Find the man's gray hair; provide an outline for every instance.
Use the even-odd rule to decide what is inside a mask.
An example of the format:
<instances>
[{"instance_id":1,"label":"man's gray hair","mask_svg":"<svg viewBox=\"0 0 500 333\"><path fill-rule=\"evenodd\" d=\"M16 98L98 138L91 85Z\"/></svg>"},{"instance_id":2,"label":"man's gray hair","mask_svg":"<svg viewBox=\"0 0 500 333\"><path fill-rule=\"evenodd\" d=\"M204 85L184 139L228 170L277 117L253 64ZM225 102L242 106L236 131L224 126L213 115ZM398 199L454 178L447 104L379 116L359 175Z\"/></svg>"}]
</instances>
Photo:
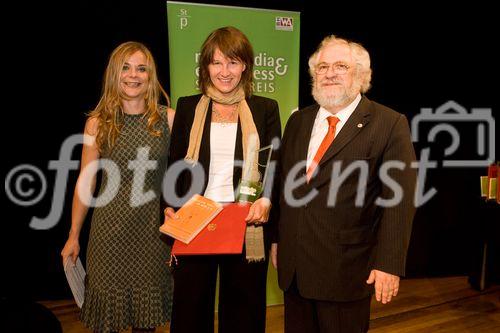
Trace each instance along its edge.
<instances>
[{"instance_id":1,"label":"man's gray hair","mask_svg":"<svg viewBox=\"0 0 500 333\"><path fill-rule=\"evenodd\" d=\"M349 47L352 55L356 64L356 78L360 84L360 89L361 93L367 92L371 86L372 71L370 65L370 57L368 52L361 44L347 40L348 39L339 38L334 35L331 35L324 38L315 52L310 56L308 64L309 64L309 73L314 80L316 74L315 72L315 68L317 64L319 53L327 46L334 44L343 44Z\"/></svg>"}]
</instances>

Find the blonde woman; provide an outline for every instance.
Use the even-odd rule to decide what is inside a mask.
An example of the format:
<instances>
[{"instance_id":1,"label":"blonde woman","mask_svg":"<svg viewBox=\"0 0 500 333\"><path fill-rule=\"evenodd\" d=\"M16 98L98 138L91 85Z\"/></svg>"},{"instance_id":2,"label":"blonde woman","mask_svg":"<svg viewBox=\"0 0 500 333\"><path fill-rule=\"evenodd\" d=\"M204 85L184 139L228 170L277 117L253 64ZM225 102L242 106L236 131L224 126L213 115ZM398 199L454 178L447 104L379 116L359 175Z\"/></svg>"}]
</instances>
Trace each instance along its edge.
<instances>
[{"instance_id":1,"label":"blonde woman","mask_svg":"<svg viewBox=\"0 0 500 333\"><path fill-rule=\"evenodd\" d=\"M88 211L90 194L94 191L96 181L95 172L99 163L104 170L96 207L93 214L87 254L87 276L84 302L81 313L81 321L96 332L115 332L132 327L132 332L153 332L156 327L169 321L172 286L170 274L166 262L169 257L169 249L159 238L161 184L167 161L174 110L159 104L161 97L169 104L168 96L158 82L155 63L150 51L141 43L127 42L118 46L112 53L105 73L102 96L97 106L89 115L84 130L86 137L82 153L81 169L73 199L71 228L68 239L61 253L64 263L68 260L75 261L79 253L79 234ZM101 196L108 203L100 205ZM114 188L116 195L109 195Z\"/></svg>"}]
</instances>

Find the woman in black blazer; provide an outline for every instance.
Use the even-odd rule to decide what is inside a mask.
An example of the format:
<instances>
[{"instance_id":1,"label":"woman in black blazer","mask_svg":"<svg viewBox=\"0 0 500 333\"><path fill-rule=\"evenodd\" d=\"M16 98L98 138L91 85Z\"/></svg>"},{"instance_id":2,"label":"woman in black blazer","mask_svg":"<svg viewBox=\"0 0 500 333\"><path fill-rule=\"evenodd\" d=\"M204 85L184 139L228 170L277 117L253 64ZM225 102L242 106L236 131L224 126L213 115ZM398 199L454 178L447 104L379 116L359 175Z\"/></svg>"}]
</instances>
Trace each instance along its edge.
<instances>
[{"instance_id":1,"label":"woman in black blazer","mask_svg":"<svg viewBox=\"0 0 500 333\"><path fill-rule=\"evenodd\" d=\"M244 158L250 151L272 144L277 149L281 133L278 105L275 100L252 95L253 57L252 47L245 35L235 27L225 27L213 31L204 42L201 50L199 83L202 94L180 98L177 104L176 117L173 127L170 152L170 165L180 161L202 167L205 174L205 184L193 184L190 172L183 171L176 180L176 195L183 198L193 185L199 185L203 189L200 194L219 202L234 202L236 189L243 173L255 181L264 170L259 167L267 162L255 159L253 163ZM174 282L174 293L171 332L214 332L214 304L217 274L219 269L219 301L218 312L219 332L265 332L266 284L269 250L273 234L275 209L271 213L271 194L265 191L263 196L254 202L246 219L250 229L258 233L263 241L255 246L245 244L242 255L179 256L173 270ZM167 220L174 217L174 208L181 206L183 202L169 203L170 207L165 210ZM243 160L243 169L234 162ZM267 174L268 181L274 178L272 174ZM274 150L272 159L277 158Z\"/></svg>"}]
</instances>

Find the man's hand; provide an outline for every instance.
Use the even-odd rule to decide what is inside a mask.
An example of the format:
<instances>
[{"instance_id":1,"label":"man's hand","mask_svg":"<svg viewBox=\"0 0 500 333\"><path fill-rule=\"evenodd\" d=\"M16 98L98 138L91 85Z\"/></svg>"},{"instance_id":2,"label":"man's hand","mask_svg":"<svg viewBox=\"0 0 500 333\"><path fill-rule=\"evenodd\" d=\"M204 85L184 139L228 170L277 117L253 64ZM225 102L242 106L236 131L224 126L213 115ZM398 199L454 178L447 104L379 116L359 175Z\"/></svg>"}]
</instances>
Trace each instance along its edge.
<instances>
[{"instance_id":1,"label":"man's hand","mask_svg":"<svg viewBox=\"0 0 500 333\"><path fill-rule=\"evenodd\" d=\"M377 270L372 270L366 283L369 284L375 283L375 295L377 301L382 301L383 304L389 303L393 297L397 296L399 288L399 282L401 277L394 275Z\"/></svg>"},{"instance_id":2,"label":"man's hand","mask_svg":"<svg viewBox=\"0 0 500 333\"><path fill-rule=\"evenodd\" d=\"M276 243L272 243L270 251L270 256L272 264L275 269L277 269L277 254L278 244Z\"/></svg>"}]
</instances>

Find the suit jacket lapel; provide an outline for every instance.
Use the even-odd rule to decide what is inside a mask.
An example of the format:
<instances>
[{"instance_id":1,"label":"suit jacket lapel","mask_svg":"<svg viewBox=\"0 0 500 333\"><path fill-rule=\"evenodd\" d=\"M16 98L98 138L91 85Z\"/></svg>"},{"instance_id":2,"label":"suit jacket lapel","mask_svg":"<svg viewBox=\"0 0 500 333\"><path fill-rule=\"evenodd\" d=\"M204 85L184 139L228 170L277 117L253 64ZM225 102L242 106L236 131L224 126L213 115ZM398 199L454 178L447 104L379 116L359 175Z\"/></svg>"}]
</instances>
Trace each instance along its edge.
<instances>
[{"instance_id":1,"label":"suit jacket lapel","mask_svg":"<svg viewBox=\"0 0 500 333\"><path fill-rule=\"evenodd\" d=\"M243 162L243 158L244 158L243 154L242 135L242 131L241 126L239 118L238 121L236 139L235 145L234 160ZM233 170L233 188L236 190L238 186L242 176L242 166L237 166L235 163Z\"/></svg>"},{"instance_id":2,"label":"suit jacket lapel","mask_svg":"<svg viewBox=\"0 0 500 333\"><path fill-rule=\"evenodd\" d=\"M302 172L298 173L305 179L306 175L306 165L305 161L307 161L308 150L314 123L319 109L319 105L313 105L311 108L296 112L303 112L302 116L299 120L300 124L297 133L292 135L299 137L297 144L290 147L287 152L283 152L284 156L284 159L291 159L292 162L303 162ZM304 196L310 191L310 183L305 182L296 188L296 194L299 198ZM288 175L284 174L281 176L285 177ZM293 165L289 166L293 168Z\"/></svg>"},{"instance_id":3,"label":"suit jacket lapel","mask_svg":"<svg viewBox=\"0 0 500 333\"><path fill-rule=\"evenodd\" d=\"M329 162L344 148L358 135L369 122L371 117L369 100L367 98L363 97L359 104L346 123L342 128L342 129L331 145L325 153L319 164L320 171L325 165L325 164ZM330 179L331 175L325 172L321 172L311 180L310 185L313 187L318 187Z\"/></svg>"},{"instance_id":4,"label":"suit jacket lapel","mask_svg":"<svg viewBox=\"0 0 500 333\"><path fill-rule=\"evenodd\" d=\"M298 150L299 157L298 161L306 161L308 153L309 145L316 116L319 110L319 105L314 105L311 109L302 111L304 114L301 120L301 124L300 128L302 129L301 133L297 134L299 138L304 138L299 141L299 145L295 148ZM303 173L306 174L306 166L304 162Z\"/></svg>"},{"instance_id":5,"label":"suit jacket lapel","mask_svg":"<svg viewBox=\"0 0 500 333\"><path fill-rule=\"evenodd\" d=\"M210 145L210 140L212 112L212 102L210 102L208 108L204 126L201 142L199 154L198 161L202 166L205 174L205 181L203 191L205 191L208 182L210 163L210 156L211 152Z\"/></svg>"},{"instance_id":6,"label":"suit jacket lapel","mask_svg":"<svg viewBox=\"0 0 500 333\"><path fill-rule=\"evenodd\" d=\"M353 139L357 136L360 131L369 123L371 116L369 109L368 101L364 96L362 99L337 136L331 145L325 153L319 164L319 166L327 162L336 155Z\"/></svg>"}]
</instances>

